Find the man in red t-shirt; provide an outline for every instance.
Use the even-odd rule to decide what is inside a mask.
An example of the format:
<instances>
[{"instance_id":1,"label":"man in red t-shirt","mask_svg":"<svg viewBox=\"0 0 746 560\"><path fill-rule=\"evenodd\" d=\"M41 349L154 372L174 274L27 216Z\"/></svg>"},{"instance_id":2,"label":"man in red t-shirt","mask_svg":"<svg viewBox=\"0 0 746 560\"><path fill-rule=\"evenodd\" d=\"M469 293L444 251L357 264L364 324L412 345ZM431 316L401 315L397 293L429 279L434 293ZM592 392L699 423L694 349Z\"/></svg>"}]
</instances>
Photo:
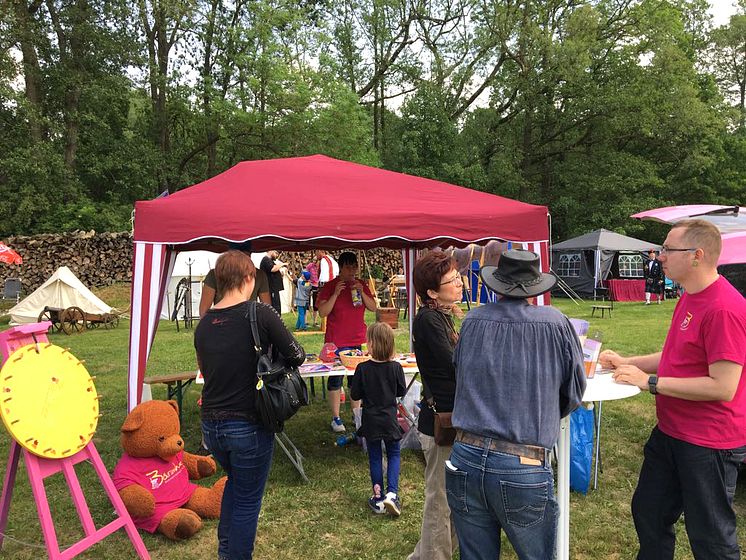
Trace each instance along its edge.
<instances>
[{"instance_id":1,"label":"man in red t-shirt","mask_svg":"<svg viewBox=\"0 0 746 560\"><path fill-rule=\"evenodd\" d=\"M318 297L318 306L319 316L327 318L325 337L325 342L332 342L340 350L358 348L366 341L366 326L364 318L365 308L374 312L377 308L375 300L368 287L357 276L359 271L357 258L353 252L342 252L338 258L339 276L326 283L320 290ZM327 383L328 399L333 416L331 424L332 431L340 433L346 429L339 416L340 406L340 392L344 376L330 376ZM360 407L360 401L352 401L353 410Z\"/></svg>"},{"instance_id":2,"label":"man in red t-shirt","mask_svg":"<svg viewBox=\"0 0 746 560\"><path fill-rule=\"evenodd\" d=\"M739 466L746 456L746 378L742 375L746 358L746 300L716 270L721 248L721 237L717 227L705 220L688 220L675 224L666 238L659 258L665 275L683 286L685 293L677 304L662 352L649 355L623 358L613 351L605 351L600 355L601 366L614 368L616 381L635 385L656 395L657 424L644 448L644 460L632 504L632 512L640 544L638 559L673 559L675 544L675 524L683 512L692 553L696 559L741 559L736 532L736 516L732 506Z\"/></svg>"}]
</instances>

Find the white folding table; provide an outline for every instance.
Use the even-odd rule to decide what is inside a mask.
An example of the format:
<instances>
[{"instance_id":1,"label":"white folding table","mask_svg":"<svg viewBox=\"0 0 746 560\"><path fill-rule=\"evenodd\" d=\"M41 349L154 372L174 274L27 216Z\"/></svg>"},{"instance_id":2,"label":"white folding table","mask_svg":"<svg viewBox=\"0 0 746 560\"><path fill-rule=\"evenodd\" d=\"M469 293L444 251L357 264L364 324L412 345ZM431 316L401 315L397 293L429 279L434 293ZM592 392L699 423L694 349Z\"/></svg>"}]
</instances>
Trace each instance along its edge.
<instances>
[{"instance_id":1,"label":"white folding table","mask_svg":"<svg viewBox=\"0 0 746 560\"><path fill-rule=\"evenodd\" d=\"M569 524L570 520L569 497L570 492L569 483L570 449L570 420L569 416L562 419L560 423L560 434L557 446L557 496L559 508L559 515L556 545L556 560L569 560ZM608 400L618 400L634 396L640 393L640 389L636 386L618 383L614 382L610 373L597 373L594 377L587 380L587 385L583 398L583 402L599 402L599 408L596 426L596 438L595 453L597 470L600 451L601 402Z\"/></svg>"}]
</instances>

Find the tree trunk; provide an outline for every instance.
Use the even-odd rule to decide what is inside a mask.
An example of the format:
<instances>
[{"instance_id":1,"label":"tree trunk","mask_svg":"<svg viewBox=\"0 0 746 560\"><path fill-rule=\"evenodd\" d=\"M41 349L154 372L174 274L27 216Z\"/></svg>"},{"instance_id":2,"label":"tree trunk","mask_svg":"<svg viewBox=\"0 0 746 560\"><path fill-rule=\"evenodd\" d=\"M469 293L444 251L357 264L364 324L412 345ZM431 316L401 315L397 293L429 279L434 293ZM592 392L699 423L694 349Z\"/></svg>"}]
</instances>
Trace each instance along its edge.
<instances>
[{"instance_id":1,"label":"tree trunk","mask_svg":"<svg viewBox=\"0 0 746 560\"><path fill-rule=\"evenodd\" d=\"M18 31L18 35L22 56L23 69L25 86L25 93L29 106L29 114L28 119L31 139L35 142L40 142L44 135L42 120L42 90L40 66L33 39L32 22L32 15L38 8L36 1L29 6L25 0L14 0L13 4Z\"/></svg>"}]
</instances>

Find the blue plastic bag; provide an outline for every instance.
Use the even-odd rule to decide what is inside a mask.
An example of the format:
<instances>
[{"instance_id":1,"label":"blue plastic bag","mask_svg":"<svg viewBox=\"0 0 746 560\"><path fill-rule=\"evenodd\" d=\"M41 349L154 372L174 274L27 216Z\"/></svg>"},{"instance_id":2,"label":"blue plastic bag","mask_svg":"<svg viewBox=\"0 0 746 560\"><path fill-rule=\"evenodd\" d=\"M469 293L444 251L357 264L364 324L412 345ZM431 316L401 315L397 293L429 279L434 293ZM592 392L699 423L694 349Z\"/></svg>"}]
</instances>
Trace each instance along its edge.
<instances>
[{"instance_id":1,"label":"blue plastic bag","mask_svg":"<svg viewBox=\"0 0 746 560\"><path fill-rule=\"evenodd\" d=\"M582 406L572 413L570 419L570 489L585 494L588 490L591 477L591 472L593 452L594 424L594 416L593 409L589 410Z\"/></svg>"}]
</instances>

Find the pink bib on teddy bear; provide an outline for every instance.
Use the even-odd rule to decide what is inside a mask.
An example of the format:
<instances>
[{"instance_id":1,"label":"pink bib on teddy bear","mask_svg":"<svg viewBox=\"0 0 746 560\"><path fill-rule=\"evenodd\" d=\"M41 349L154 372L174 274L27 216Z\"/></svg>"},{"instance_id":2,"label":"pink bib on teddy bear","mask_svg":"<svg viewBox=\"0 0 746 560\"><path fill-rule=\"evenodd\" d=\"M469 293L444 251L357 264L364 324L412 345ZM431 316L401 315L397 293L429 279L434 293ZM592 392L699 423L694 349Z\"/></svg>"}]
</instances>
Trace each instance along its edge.
<instances>
[{"instance_id":1,"label":"pink bib on teddy bear","mask_svg":"<svg viewBox=\"0 0 746 560\"><path fill-rule=\"evenodd\" d=\"M186 467L183 462L183 452L180 452L169 461L156 457L137 458L124 454L116 466L113 475L113 480L118 492L134 483L147 489L153 494L155 501L155 508L152 516L145 518L132 517L135 525L139 528L152 533L156 531L163 517L171 510L182 507L190 498L197 486L189 481L189 475Z\"/></svg>"}]
</instances>

